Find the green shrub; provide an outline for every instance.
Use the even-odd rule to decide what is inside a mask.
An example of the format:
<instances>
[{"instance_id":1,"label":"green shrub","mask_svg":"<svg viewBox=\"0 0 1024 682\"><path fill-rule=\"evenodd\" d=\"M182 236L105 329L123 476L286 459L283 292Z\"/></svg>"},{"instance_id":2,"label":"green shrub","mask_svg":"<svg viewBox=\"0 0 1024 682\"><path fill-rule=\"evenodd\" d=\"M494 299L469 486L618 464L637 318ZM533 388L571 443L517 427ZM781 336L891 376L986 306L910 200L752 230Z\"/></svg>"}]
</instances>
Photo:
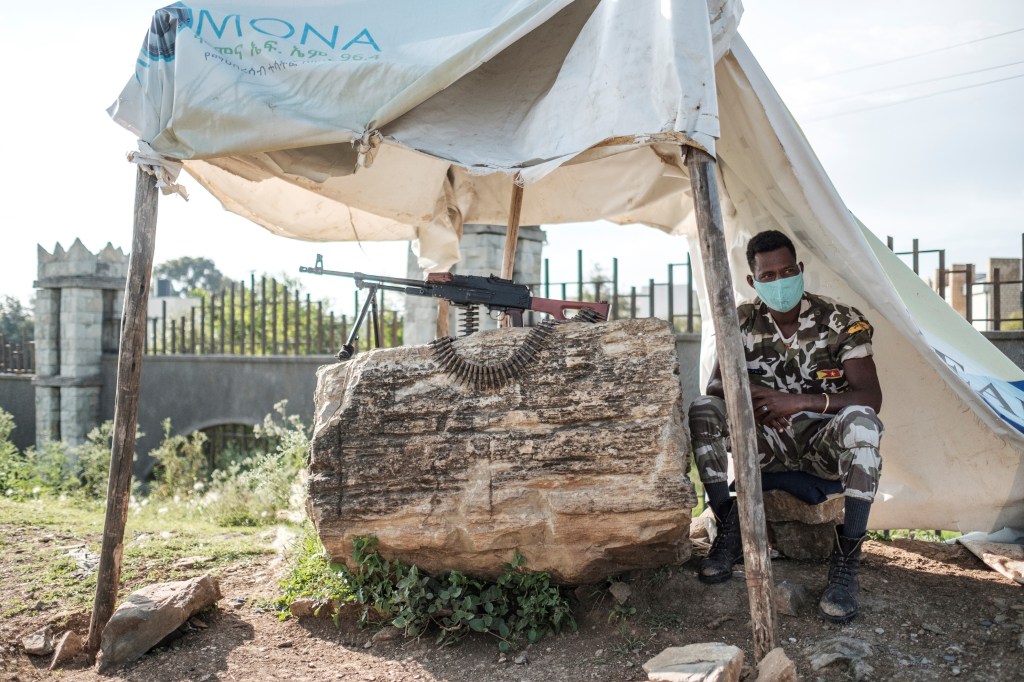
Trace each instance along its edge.
<instances>
[{"instance_id":1,"label":"green shrub","mask_svg":"<svg viewBox=\"0 0 1024 682\"><path fill-rule=\"evenodd\" d=\"M289 509L292 490L298 479L299 471L285 465L278 453L266 453L251 457L232 465L228 469L215 471L212 476L208 491L204 496L202 502L203 511L212 521L220 525L255 526L275 522L277 511Z\"/></svg>"},{"instance_id":2,"label":"green shrub","mask_svg":"<svg viewBox=\"0 0 1024 682\"><path fill-rule=\"evenodd\" d=\"M409 636L419 636L432 627L437 631L437 642L443 645L455 642L472 630L497 637L499 649L505 651L524 639L532 643L565 627L575 629L576 625L568 604L558 587L551 584L548 573L524 571L525 559L517 553L513 561L504 565L504 573L494 583L473 579L455 570L438 577L422 574L417 567L385 559L376 552L376 537L358 537L354 539L353 561L356 570L328 564L322 546L314 536L313 540L304 539L289 575L282 584L284 593L277 605L283 610L298 596L310 596L322 604L332 600L337 603L354 602L362 606L360 624L389 623Z\"/></svg>"},{"instance_id":3,"label":"green shrub","mask_svg":"<svg viewBox=\"0 0 1024 682\"><path fill-rule=\"evenodd\" d=\"M75 474L74 455L71 449L60 441L46 440L39 449L30 448L25 452L25 456L32 470L33 478L37 488L42 492L58 494L72 493L81 487L81 481Z\"/></svg>"},{"instance_id":4,"label":"green shrub","mask_svg":"<svg viewBox=\"0 0 1024 682\"><path fill-rule=\"evenodd\" d=\"M45 441L40 449L30 448L20 454L3 436L6 421L0 416L0 482L6 495L22 499L43 494L60 494L95 500L106 498L113 426L109 420L90 431L84 443L73 447L57 441Z\"/></svg>"},{"instance_id":5,"label":"green shrub","mask_svg":"<svg viewBox=\"0 0 1024 682\"><path fill-rule=\"evenodd\" d=\"M14 419L11 414L0 408L0 494L19 499L23 498L27 491L35 487L31 465L27 458L19 452L9 438L16 427Z\"/></svg>"},{"instance_id":6,"label":"green shrub","mask_svg":"<svg viewBox=\"0 0 1024 682\"><path fill-rule=\"evenodd\" d=\"M306 524L304 532L294 546L295 550L288 575L281 582L282 594L276 601L276 605L281 614L282 619L288 616L286 611L291 603L301 597L311 598L316 604L318 609L324 605L335 600L340 604L352 600L348 582L342 573L334 568L326 561L324 549L317 535L310 524Z\"/></svg>"},{"instance_id":7,"label":"green shrub","mask_svg":"<svg viewBox=\"0 0 1024 682\"><path fill-rule=\"evenodd\" d=\"M210 475L209 462L202 449L208 438L201 432L194 432L188 436L171 436L171 419L166 419L162 422L163 438L158 447L149 453L157 462L154 474L154 486L150 495L158 499L185 498L192 496L205 488Z\"/></svg>"},{"instance_id":8,"label":"green shrub","mask_svg":"<svg viewBox=\"0 0 1024 682\"><path fill-rule=\"evenodd\" d=\"M254 428L257 438L263 438L276 444L274 451L250 456L227 467L213 472L208 489L202 500L203 512L219 525L260 525L275 522L278 511L302 507L303 471L309 445L309 436L306 428L297 416L285 414L286 401L282 401L274 406L279 422L273 414L266 417L263 424Z\"/></svg>"},{"instance_id":9,"label":"green shrub","mask_svg":"<svg viewBox=\"0 0 1024 682\"><path fill-rule=\"evenodd\" d=\"M305 466L307 461L311 429L304 426L297 415L288 415L286 411L287 400L281 400L273 406L274 413L265 416L262 424L254 427L254 434L257 439L261 439L274 444L275 450L281 456L283 463L287 466L297 469Z\"/></svg>"},{"instance_id":10,"label":"green shrub","mask_svg":"<svg viewBox=\"0 0 1024 682\"><path fill-rule=\"evenodd\" d=\"M87 498L96 499L105 499L107 492L113 433L113 421L106 421L89 432L84 443L72 449L73 457L73 471L75 475L81 482L79 492Z\"/></svg>"}]
</instances>

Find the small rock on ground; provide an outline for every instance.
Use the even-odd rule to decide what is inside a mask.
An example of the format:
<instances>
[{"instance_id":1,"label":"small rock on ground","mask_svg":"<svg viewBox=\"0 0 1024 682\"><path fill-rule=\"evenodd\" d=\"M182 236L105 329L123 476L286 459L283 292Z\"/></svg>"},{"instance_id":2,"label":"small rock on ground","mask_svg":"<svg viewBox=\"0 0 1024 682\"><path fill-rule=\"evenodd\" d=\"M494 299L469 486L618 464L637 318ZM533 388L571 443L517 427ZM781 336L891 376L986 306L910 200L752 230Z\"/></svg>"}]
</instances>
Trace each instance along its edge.
<instances>
[{"instance_id":1,"label":"small rock on ground","mask_svg":"<svg viewBox=\"0 0 1024 682\"><path fill-rule=\"evenodd\" d=\"M49 626L43 628L23 637L21 642L23 648L28 655L39 656L48 655L53 652L52 632Z\"/></svg>"},{"instance_id":2,"label":"small rock on ground","mask_svg":"<svg viewBox=\"0 0 1024 682\"><path fill-rule=\"evenodd\" d=\"M644 671L648 673L648 679L653 682L680 682L686 680L697 680L712 679L718 682L738 682L743 665L743 651L737 647L718 642L696 644L680 647L667 648L643 665Z\"/></svg>"}]
</instances>

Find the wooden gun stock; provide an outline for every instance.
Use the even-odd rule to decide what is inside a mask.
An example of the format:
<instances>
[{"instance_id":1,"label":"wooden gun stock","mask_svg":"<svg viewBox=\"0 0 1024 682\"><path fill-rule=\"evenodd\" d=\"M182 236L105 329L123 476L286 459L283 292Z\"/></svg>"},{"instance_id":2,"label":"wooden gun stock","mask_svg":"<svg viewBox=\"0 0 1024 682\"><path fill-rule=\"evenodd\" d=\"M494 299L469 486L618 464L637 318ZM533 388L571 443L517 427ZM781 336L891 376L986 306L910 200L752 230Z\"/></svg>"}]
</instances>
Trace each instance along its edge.
<instances>
[{"instance_id":1,"label":"wooden gun stock","mask_svg":"<svg viewBox=\"0 0 1024 682\"><path fill-rule=\"evenodd\" d=\"M566 320L565 311L590 309L600 316L600 320L607 320L610 306L607 301L594 302L580 301L570 301L531 297L529 310L550 314L557 320Z\"/></svg>"}]
</instances>

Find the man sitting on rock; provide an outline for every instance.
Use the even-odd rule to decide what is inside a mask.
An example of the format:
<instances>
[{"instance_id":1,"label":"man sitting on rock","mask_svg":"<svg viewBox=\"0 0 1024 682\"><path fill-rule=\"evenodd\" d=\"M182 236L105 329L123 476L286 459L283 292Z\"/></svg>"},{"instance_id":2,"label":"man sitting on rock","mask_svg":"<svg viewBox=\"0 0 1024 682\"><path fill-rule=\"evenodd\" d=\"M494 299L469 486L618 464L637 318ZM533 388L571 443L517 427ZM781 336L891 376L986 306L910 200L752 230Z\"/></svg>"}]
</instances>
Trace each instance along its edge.
<instances>
[{"instance_id":1,"label":"man sitting on rock","mask_svg":"<svg viewBox=\"0 0 1024 682\"><path fill-rule=\"evenodd\" d=\"M826 588L819 602L819 615L830 622L845 623L856 616L860 551L881 468L879 441L884 428L877 416L882 398L871 347L872 328L857 309L804 291L802 262L798 262L793 242L780 231L770 230L755 235L748 244L746 255L751 272L746 281L757 291L758 298L737 308L750 384L750 394L756 421L760 467L763 472L803 471L821 478L842 481L845 498L845 523L837 527ZM742 559L738 512L727 482L727 422L721 377L717 365L705 395L695 400L688 413L695 464L718 523L718 533L706 558L700 564L699 580L708 584L729 580L733 565Z\"/></svg>"}]
</instances>

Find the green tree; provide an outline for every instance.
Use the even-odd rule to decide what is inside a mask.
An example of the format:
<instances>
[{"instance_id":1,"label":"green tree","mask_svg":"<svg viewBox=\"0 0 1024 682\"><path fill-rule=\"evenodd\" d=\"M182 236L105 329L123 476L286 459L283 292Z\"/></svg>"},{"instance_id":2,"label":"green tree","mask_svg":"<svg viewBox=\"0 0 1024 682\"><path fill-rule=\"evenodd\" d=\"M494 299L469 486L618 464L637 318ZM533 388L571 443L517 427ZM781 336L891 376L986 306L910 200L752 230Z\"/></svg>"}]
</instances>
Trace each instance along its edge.
<instances>
[{"instance_id":1,"label":"green tree","mask_svg":"<svg viewBox=\"0 0 1024 682\"><path fill-rule=\"evenodd\" d=\"M34 339L34 320L30 310L25 307L19 299L5 294L0 299L0 333L7 343L16 344L26 343Z\"/></svg>"},{"instance_id":2,"label":"green tree","mask_svg":"<svg viewBox=\"0 0 1024 682\"><path fill-rule=\"evenodd\" d=\"M182 257L161 263L154 268L154 274L157 278L161 278L169 280L176 295L191 295L198 291L217 293L224 288L225 280L224 276L217 268L211 259L200 257Z\"/></svg>"}]
</instances>

